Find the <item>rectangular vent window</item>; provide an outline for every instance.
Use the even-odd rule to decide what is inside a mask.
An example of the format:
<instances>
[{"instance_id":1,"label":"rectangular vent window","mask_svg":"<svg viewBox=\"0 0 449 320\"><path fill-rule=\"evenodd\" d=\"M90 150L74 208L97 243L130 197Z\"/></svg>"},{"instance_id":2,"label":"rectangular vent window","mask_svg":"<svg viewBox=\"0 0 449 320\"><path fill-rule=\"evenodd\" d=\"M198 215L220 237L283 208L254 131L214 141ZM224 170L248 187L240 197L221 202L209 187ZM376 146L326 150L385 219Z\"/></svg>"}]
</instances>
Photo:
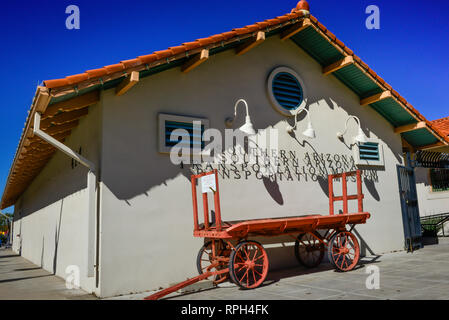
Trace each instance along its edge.
<instances>
[{"instance_id":1,"label":"rectangular vent window","mask_svg":"<svg viewBox=\"0 0 449 320\"><path fill-rule=\"evenodd\" d=\"M177 129L183 129L188 132L184 134L189 137L190 145L183 146L184 147L190 146L191 150L195 146L201 145L201 149L203 149L205 144L202 140L202 136L204 132L205 127L202 123L201 127L197 126L194 127L193 122L187 123L189 122L183 122L171 121L165 120L165 146L170 148L178 144L183 139L178 135L178 140L172 140L171 137L172 132Z\"/></svg>"},{"instance_id":2,"label":"rectangular vent window","mask_svg":"<svg viewBox=\"0 0 449 320\"><path fill-rule=\"evenodd\" d=\"M198 154L205 148L205 143L202 138L204 133L209 127L209 120L205 118L159 113L158 116L158 125L159 131L158 135L159 145L159 152L168 154L174 146L191 149L191 154L198 153ZM181 130L178 132L172 137L172 135L175 130Z\"/></svg>"},{"instance_id":3,"label":"rectangular vent window","mask_svg":"<svg viewBox=\"0 0 449 320\"><path fill-rule=\"evenodd\" d=\"M377 161L381 160L380 159L379 148L379 143L368 142L366 143L360 143L359 146L359 152L360 160Z\"/></svg>"}]
</instances>

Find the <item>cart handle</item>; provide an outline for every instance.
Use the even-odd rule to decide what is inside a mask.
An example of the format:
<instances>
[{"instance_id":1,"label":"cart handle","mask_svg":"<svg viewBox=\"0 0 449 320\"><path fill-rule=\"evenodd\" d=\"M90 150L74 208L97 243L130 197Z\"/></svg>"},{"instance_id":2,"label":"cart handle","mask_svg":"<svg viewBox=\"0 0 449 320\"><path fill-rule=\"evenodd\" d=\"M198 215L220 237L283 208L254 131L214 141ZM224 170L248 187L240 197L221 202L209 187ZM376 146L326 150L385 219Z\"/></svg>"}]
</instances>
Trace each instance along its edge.
<instances>
[{"instance_id":1,"label":"cart handle","mask_svg":"<svg viewBox=\"0 0 449 320\"><path fill-rule=\"evenodd\" d=\"M363 203L364 195L362 191L362 187L361 170L357 170L355 171L347 172L336 174L330 175L328 176L329 196L329 214L334 216L334 202L339 201L343 201L343 213L348 213L348 200L358 200L358 211L363 213ZM357 184L357 195L347 195L347 182L346 178L351 176L356 176ZM342 178L342 196L335 196L333 191L334 189L333 184L333 180Z\"/></svg>"},{"instance_id":2,"label":"cart handle","mask_svg":"<svg viewBox=\"0 0 449 320\"><path fill-rule=\"evenodd\" d=\"M215 169L211 171L195 175L191 175L192 194L193 210L194 227L194 231L199 231L198 205L197 196L197 189L196 191L197 180L205 176L215 174L215 181L216 189L213 193L214 197L214 203L216 222L216 230L221 232L222 226L221 212L220 205L219 189L218 180L218 171L219 170ZM204 221L204 229L210 229L209 213L208 198L207 193L203 193L203 199Z\"/></svg>"}]
</instances>

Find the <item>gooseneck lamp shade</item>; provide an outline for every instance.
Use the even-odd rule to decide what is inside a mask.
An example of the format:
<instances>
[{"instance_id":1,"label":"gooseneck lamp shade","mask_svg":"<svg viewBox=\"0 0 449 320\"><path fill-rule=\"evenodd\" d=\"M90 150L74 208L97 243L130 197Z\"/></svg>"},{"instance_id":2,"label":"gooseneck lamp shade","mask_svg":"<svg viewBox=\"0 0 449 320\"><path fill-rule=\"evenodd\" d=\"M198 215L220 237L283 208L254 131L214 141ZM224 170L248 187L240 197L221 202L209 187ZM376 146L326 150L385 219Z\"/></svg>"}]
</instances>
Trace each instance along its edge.
<instances>
[{"instance_id":1,"label":"gooseneck lamp shade","mask_svg":"<svg viewBox=\"0 0 449 320\"><path fill-rule=\"evenodd\" d=\"M364 143L368 142L368 140L366 136L360 126L359 125L358 134L354 139L358 142L360 143Z\"/></svg>"},{"instance_id":2,"label":"gooseneck lamp shade","mask_svg":"<svg viewBox=\"0 0 449 320\"><path fill-rule=\"evenodd\" d=\"M303 108L299 109L295 115L295 123L293 127L289 125L288 125L286 129L288 133L293 133L297 125L297 116L303 111L307 112L308 124L307 128L302 134L305 136L309 138L316 138L316 134L314 129L313 128L311 120L309 111L307 109Z\"/></svg>"},{"instance_id":3,"label":"gooseneck lamp shade","mask_svg":"<svg viewBox=\"0 0 449 320\"><path fill-rule=\"evenodd\" d=\"M363 131L361 127L361 123L359 118L355 116L349 116L346 121L345 125L345 129L344 132L337 132L337 137L340 139L342 139L345 133L347 132L348 128L348 123L350 119L354 119L358 124L358 132L356 136L354 137L354 141L361 143L365 143L368 142L368 139Z\"/></svg>"},{"instance_id":4,"label":"gooseneck lamp shade","mask_svg":"<svg viewBox=\"0 0 449 320\"><path fill-rule=\"evenodd\" d=\"M238 105L242 102L246 107L246 113L245 124L238 129L239 130L245 134L248 135L254 135L257 133L256 132L250 118L249 114L249 110L247 102L243 99L239 99L236 103L234 109L235 107L234 119L236 118L237 114L237 109Z\"/></svg>"},{"instance_id":5,"label":"gooseneck lamp shade","mask_svg":"<svg viewBox=\"0 0 449 320\"><path fill-rule=\"evenodd\" d=\"M247 115L245 119L245 124L239 128L239 130L248 135L255 135L256 133L255 129L254 128L252 123L251 122L249 115Z\"/></svg>"},{"instance_id":6,"label":"gooseneck lamp shade","mask_svg":"<svg viewBox=\"0 0 449 320\"><path fill-rule=\"evenodd\" d=\"M316 134L314 129L313 129L311 121L310 123L309 121L307 129L302 133L305 136L312 139L316 138Z\"/></svg>"}]
</instances>

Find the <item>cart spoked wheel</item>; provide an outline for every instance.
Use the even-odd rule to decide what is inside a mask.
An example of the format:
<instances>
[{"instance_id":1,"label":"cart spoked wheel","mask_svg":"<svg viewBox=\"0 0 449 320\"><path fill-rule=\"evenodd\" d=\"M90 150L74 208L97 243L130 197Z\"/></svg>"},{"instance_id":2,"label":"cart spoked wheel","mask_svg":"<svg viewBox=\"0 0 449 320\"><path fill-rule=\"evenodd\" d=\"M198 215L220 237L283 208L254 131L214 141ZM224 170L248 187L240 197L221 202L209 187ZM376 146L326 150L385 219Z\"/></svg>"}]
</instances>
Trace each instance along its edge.
<instances>
[{"instance_id":1,"label":"cart spoked wheel","mask_svg":"<svg viewBox=\"0 0 449 320\"><path fill-rule=\"evenodd\" d=\"M304 266L308 268L313 268L318 266L321 262L323 260L325 249L324 243L319 240L321 237L319 233L315 231L316 232L310 233L303 233L298 236L295 242L295 255L298 261Z\"/></svg>"},{"instance_id":2,"label":"cart spoked wheel","mask_svg":"<svg viewBox=\"0 0 449 320\"><path fill-rule=\"evenodd\" d=\"M328 247L328 256L331 263L338 271L342 271L344 272L352 270L357 264L359 260L360 256L360 251L358 241L356 237L350 232L346 231L342 231L336 233L329 242Z\"/></svg>"},{"instance_id":3,"label":"cart spoked wheel","mask_svg":"<svg viewBox=\"0 0 449 320\"><path fill-rule=\"evenodd\" d=\"M233 282L239 286L246 289L251 289L259 287L264 281L268 273L269 266L267 253L261 244L255 241L241 241L230 254L229 270L230 276Z\"/></svg>"},{"instance_id":4,"label":"cart spoked wheel","mask_svg":"<svg viewBox=\"0 0 449 320\"><path fill-rule=\"evenodd\" d=\"M212 241L209 241L204 244L199 251L197 257L197 268L199 275L210 271L212 272L221 270L227 268L231 249L227 249L226 244L221 240L217 240L219 241L215 241L215 248L216 254L214 259L212 247ZM223 282L228 278L228 273L216 275L213 281L217 284Z\"/></svg>"}]
</instances>

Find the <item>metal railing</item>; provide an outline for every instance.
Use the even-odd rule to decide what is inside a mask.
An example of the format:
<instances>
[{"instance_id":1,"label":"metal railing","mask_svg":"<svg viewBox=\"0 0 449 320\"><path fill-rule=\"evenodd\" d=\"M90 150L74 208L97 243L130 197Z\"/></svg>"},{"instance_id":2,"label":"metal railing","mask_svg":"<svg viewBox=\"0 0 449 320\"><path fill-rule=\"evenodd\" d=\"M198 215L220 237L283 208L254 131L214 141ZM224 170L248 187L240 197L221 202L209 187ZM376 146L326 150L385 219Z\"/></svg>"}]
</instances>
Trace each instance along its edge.
<instances>
[{"instance_id":1,"label":"metal railing","mask_svg":"<svg viewBox=\"0 0 449 320\"><path fill-rule=\"evenodd\" d=\"M449 234L446 234L444 228L444 224L449 221L449 212L445 213L432 215L420 217L421 223L421 227L423 232L423 236L429 235L430 236L438 236L449 237ZM438 234L440 230L442 231L442 235L438 235Z\"/></svg>"}]
</instances>

